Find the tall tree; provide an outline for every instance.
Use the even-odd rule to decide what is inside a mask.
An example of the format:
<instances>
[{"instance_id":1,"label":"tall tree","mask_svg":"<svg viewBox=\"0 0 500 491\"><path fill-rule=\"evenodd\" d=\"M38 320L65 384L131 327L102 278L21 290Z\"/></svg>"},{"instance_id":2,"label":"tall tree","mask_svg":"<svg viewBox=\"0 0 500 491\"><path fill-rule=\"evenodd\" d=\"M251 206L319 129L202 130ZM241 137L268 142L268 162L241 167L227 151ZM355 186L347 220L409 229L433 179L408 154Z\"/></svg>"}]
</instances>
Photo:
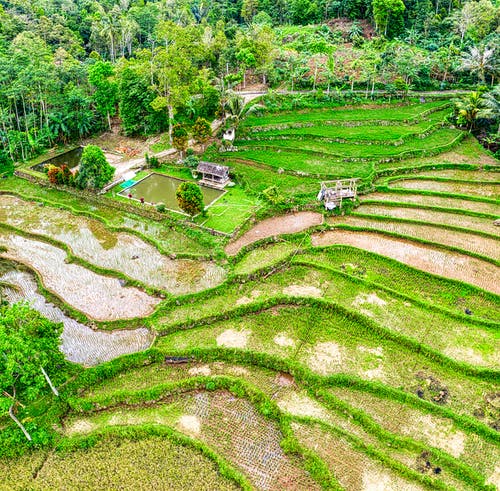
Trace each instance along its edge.
<instances>
[{"instance_id":1,"label":"tall tree","mask_svg":"<svg viewBox=\"0 0 500 491\"><path fill-rule=\"evenodd\" d=\"M373 0L372 5L374 18L376 26L378 32L389 37L393 37L401 33L404 25L404 17L405 5L402 0Z\"/></svg>"},{"instance_id":2,"label":"tall tree","mask_svg":"<svg viewBox=\"0 0 500 491\"><path fill-rule=\"evenodd\" d=\"M102 149L94 145L89 145L84 148L81 159L78 173L75 178L75 182L76 186L82 189L89 189L100 190L111 180L116 169L108 163Z\"/></svg>"},{"instance_id":3,"label":"tall tree","mask_svg":"<svg viewBox=\"0 0 500 491\"><path fill-rule=\"evenodd\" d=\"M172 144L172 131L176 107L184 105L189 98L191 86L196 71L194 62L202 52L201 40L197 30L190 28L183 28L170 22L160 24L160 31L164 41L164 45L157 48L153 53L151 59L152 86L158 96L150 103L154 110L159 111L167 110L169 122L169 139Z\"/></svg>"},{"instance_id":4,"label":"tall tree","mask_svg":"<svg viewBox=\"0 0 500 491\"><path fill-rule=\"evenodd\" d=\"M111 130L111 117L115 115L118 101L118 86L113 77L114 75L114 70L112 64L108 62L98 61L89 67L88 77L91 84L95 89L93 96L97 111L104 117L107 119L109 129Z\"/></svg>"},{"instance_id":5,"label":"tall tree","mask_svg":"<svg viewBox=\"0 0 500 491\"><path fill-rule=\"evenodd\" d=\"M31 436L15 415L17 407L24 402L31 402L50 388L57 397L58 393L48 374L57 371L57 366L64 363L64 358L59 349L59 338L62 331L62 323L56 324L43 317L23 303L11 306L0 306L0 413L5 412L10 416L23 432L27 439L31 441Z\"/></svg>"}]
</instances>

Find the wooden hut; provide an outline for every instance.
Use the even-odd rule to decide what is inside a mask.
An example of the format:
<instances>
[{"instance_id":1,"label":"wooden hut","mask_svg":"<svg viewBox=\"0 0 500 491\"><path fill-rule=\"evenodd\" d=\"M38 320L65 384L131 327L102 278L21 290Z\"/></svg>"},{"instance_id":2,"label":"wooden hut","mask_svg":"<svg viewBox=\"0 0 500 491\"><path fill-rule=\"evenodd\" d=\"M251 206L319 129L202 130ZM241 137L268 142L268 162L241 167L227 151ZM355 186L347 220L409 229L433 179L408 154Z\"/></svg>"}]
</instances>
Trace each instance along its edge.
<instances>
[{"instance_id":1,"label":"wooden hut","mask_svg":"<svg viewBox=\"0 0 500 491\"><path fill-rule=\"evenodd\" d=\"M202 174L202 178L200 182L202 184L213 187L222 188L229 182L229 167L212 163L201 161L196 169L198 173Z\"/></svg>"},{"instance_id":2,"label":"wooden hut","mask_svg":"<svg viewBox=\"0 0 500 491\"><path fill-rule=\"evenodd\" d=\"M357 188L359 179L355 178L347 179L331 181L325 181L321 182L321 188L317 199L324 202L325 209L332 210L337 207L342 207L342 203L344 199L350 199L354 201L357 196Z\"/></svg>"}]
</instances>

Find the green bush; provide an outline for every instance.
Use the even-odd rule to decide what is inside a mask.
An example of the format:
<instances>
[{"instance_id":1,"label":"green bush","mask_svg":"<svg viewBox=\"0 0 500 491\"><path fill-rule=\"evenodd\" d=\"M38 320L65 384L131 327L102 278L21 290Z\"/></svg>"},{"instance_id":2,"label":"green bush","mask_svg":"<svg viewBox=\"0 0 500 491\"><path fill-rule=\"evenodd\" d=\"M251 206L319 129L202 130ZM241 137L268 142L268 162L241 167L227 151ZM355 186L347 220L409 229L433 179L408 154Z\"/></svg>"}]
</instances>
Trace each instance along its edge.
<instances>
[{"instance_id":1,"label":"green bush","mask_svg":"<svg viewBox=\"0 0 500 491\"><path fill-rule=\"evenodd\" d=\"M82 190L86 188L100 190L111 180L114 174L115 170L107 161L102 149L94 145L89 145L84 148L80 163L80 169L78 173L75 177L75 185Z\"/></svg>"},{"instance_id":2,"label":"green bush","mask_svg":"<svg viewBox=\"0 0 500 491\"><path fill-rule=\"evenodd\" d=\"M0 151L0 176L5 175L9 176L13 174L14 172L14 164L7 153L5 151L1 150Z\"/></svg>"},{"instance_id":3,"label":"green bush","mask_svg":"<svg viewBox=\"0 0 500 491\"><path fill-rule=\"evenodd\" d=\"M200 188L197 184L190 182L183 182L178 186L176 193L177 201L180 208L187 213L192 216L199 214L204 210L203 196Z\"/></svg>"},{"instance_id":4,"label":"green bush","mask_svg":"<svg viewBox=\"0 0 500 491\"><path fill-rule=\"evenodd\" d=\"M190 154L183 160L183 164L187 167L191 168L195 168L197 167L199 163L199 159L194 154Z\"/></svg>"}]
</instances>

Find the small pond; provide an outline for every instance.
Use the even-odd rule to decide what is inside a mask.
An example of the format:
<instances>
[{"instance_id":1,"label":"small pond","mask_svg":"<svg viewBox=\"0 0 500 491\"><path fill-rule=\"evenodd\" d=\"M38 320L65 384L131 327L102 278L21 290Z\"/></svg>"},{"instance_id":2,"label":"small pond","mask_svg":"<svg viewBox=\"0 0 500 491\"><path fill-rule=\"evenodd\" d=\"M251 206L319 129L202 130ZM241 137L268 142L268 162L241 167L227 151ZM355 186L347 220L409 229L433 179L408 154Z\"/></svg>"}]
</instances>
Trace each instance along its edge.
<instances>
[{"instance_id":1,"label":"small pond","mask_svg":"<svg viewBox=\"0 0 500 491\"><path fill-rule=\"evenodd\" d=\"M132 194L132 199L140 200L142 197L147 202L153 204L163 203L169 209L175 211L182 212L177 203L176 194L176 190L183 180L159 174L153 173L129 187L120 192L119 195L127 197ZM204 186L200 186L203 196L205 206L208 206L224 193L223 191Z\"/></svg>"},{"instance_id":2,"label":"small pond","mask_svg":"<svg viewBox=\"0 0 500 491\"><path fill-rule=\"evenodd\" d=\"M31 167L34 170L40 172L44 172L46 166L50 165L54 165L60 167L63 165L67 165L71 170L79 165L81 157L83 151L83 147L78 147L63 153L39 163Z\"/></svg>"}]
</instances>

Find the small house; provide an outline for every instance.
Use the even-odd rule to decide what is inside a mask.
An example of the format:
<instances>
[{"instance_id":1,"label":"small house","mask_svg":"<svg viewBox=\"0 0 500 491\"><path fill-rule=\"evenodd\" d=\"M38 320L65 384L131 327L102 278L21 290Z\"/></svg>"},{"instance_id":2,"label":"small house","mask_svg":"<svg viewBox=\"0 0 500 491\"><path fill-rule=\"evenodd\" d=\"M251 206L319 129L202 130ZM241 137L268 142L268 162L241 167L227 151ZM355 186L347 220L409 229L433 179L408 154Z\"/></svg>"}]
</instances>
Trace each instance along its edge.
<instances>
[{"instance_id":1,"label":"small house","mask_svg":"<svg viewBox=\"0 0 500 491\"><path fill-rule=\"evenodd\" d=\"M213 187L222 188L229 182L229 167L212 163L202 161L198 164L197 171L198 173L202 174L202 178L199 184L202 184Z\"/></svg>"}]
</instances>

